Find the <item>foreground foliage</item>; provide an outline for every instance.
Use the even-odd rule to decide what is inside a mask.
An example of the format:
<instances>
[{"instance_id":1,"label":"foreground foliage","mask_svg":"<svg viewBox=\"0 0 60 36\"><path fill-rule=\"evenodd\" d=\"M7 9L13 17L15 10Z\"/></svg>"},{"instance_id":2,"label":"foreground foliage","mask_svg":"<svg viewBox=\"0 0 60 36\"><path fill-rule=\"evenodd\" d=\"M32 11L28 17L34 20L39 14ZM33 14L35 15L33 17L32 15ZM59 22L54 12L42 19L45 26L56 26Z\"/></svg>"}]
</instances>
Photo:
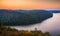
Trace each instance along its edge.
<instances>
[{"instance_id":1,"label":"foreground foliage","mask_svg":"<svg viewBox=\"0 0 60 36\"><path fill-rule=\"evenodd\" d=\"M24 30L17 30L17 29L4 26L1 26L0 24L0 36L50 36L49 32L47 32L43 33L42 31L38 30L37 29L36 27L34 31L30 30L32 31Z\"/></svg>"}]
</instances>

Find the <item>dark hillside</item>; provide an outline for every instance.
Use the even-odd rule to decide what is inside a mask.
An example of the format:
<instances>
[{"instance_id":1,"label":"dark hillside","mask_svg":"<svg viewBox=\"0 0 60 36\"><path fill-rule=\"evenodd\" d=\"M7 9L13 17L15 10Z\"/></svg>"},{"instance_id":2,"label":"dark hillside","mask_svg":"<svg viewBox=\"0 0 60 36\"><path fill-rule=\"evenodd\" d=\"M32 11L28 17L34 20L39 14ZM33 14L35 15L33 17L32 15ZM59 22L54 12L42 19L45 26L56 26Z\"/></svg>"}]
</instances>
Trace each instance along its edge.
<instances>
[{"instance_id":1,"label":"dark hillside","mask_svg":"<svg viewBox=\"0 0 60 36\"><path fill-rule=\"evenodd\" d=\"M52 12L51 12L44 10L5 10L1 9L0 12L0 23L4 25L10 25L8 26L12 25L10 26L17 25L30 25L35 23L39 23L53 16Z\"/></svg>"}]
</instances>

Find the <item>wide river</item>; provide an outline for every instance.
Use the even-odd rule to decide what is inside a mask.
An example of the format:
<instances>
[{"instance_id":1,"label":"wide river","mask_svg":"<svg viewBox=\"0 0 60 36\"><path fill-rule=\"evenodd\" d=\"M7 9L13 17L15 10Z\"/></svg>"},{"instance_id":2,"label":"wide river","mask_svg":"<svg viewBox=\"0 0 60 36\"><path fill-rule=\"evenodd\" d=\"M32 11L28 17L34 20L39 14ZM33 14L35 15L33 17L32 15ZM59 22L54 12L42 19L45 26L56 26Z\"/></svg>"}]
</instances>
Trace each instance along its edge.
<instances>
[{"instance_id":1,"label":"wide river","mask_svg":"<svg viewBox=\"0 0 60 36\"><path fill-rule=\"evenodd\" d=\"M10 27L15 28L19 30L34 30L36 27L38 30L42 30L44 32L49 31L47 32L54 33L60 33L60 13L53 13L53 17L50 18L46 20L41 23L36 24L28 26L12 26Z\"/></svg>"}]
</instances>

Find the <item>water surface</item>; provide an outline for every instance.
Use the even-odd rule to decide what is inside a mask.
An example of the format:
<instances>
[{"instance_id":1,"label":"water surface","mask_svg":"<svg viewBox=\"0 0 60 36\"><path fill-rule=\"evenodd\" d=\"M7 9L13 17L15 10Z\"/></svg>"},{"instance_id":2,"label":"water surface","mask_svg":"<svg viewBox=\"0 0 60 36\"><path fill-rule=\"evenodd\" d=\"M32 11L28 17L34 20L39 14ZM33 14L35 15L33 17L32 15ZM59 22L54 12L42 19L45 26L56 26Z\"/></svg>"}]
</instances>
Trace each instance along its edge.
<instances>
[{"instance_id":1,"label":"water surface","mask_svg":"<svg viewBox=\"0 0 60 36\"><path fill-rule=\"evenodd\" d=\"M60 33L60 13L53 13L53 17L46 20L41 23L35 24L36 25L24 26L12 26L10 27L15 28L19 30L34 30L34 28L38 28L36 29L41 30L44 32L49 31L47 32L54 33Z\"/></svg>"}]
</instances>

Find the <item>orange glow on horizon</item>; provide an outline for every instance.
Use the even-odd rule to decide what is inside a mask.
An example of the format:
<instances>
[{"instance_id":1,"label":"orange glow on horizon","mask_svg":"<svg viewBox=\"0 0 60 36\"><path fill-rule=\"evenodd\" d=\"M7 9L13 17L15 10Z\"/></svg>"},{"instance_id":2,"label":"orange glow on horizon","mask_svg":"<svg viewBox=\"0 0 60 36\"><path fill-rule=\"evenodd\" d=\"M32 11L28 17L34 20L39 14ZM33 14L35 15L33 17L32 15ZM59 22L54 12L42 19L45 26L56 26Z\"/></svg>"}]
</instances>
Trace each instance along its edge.
<instances>
[{"instance_id":1,"label":"orange glow on horizon","mask_svg":"<svg viewBox=\"0 0 60 36\"><path fill-rule=\"evenodd\" d=\"M11 9L49 9L60 8L60 5L56 3L52 3L44 2L33 2L27 1L15 0L1 0L0 3L0 8L2 8L6 9L4 8L8 9L6 8Z\"/></svg>"}]
</instances>

